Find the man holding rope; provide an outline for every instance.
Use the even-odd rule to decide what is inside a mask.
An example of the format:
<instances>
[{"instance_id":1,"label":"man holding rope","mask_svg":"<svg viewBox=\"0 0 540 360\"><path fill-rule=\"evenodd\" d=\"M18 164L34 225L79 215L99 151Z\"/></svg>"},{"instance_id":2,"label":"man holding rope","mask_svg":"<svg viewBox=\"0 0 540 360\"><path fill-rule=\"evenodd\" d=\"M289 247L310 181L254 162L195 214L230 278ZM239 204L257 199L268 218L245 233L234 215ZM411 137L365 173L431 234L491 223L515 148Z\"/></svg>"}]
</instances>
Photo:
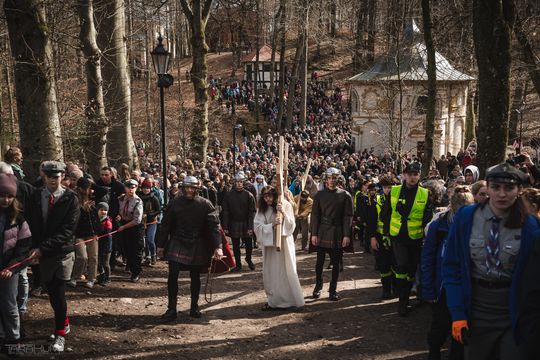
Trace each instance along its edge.
<instances>
[{"instance_id":1,"label":"man holding rope","mask_svg":"<svg viewBox=\"0 0 540 360\"><path fill-rule=\"evenodd\" d=\"M223 256L221 237L219 230L219 213L210 201L198 195L199 181L195 176L186 176L182 184L183 190L181 196L174 199L170 202L161 225L160 231L157 238L158 256L167 260L169 265L168 285L168 309L161 318L166 322L174 321L177 317L178 276L180 271L189 271L191 280L190 288L191 296L190 316L196 318L202 317L198 305L201 284L200 274L203 267L208 266L212 252L215 259L220 260Z\"/></svg>"},{"instance_id":2,"label":"man holding rope","mask_svg":"<svg viewBox=\"0 0 540 360\"><path fill-rule=\"evenodd\" d=\"M65 337L70 331L69 320L67 316L67 306L65 294L66 283L70 278L74 262L74 234L79 219L80 211L79 202L74 192L62 186L61 182L65 172L65 164L55 161L48 161L43 164L44 181L45 186L36 189L31 196L28 217L28 221L32 234L32 249L30 253L30 259L39 259L42 282L46 284L50 302L54 312L55 324L53 352L63 352L65 345Z\"/></svg>"}]
</instances>

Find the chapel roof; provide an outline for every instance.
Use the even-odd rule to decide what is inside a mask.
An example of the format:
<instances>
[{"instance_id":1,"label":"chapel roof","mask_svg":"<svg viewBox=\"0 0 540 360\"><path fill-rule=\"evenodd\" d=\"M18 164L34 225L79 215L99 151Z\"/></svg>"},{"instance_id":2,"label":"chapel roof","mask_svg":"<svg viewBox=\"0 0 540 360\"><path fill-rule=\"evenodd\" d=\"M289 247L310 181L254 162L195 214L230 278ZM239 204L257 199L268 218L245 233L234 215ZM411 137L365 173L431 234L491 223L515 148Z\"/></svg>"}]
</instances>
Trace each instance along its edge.
<instances>
[{"instance_id":1,"label":"chapel roof","mask_svg":"<svg viewBox=\"0 0 540 360\"><path fill-rule=\"evenodd\" d=\"M357 81L361 82L376 81L428 81L427 69L428 65L427 56L427 50L423 40L423 36L413 19L413 21L406 28L400 45L399 52L395 50L378 58L370 69L351 77L348 81ZM437 81L469 81L474 80L474 78L455 69L445 57L436 51L435 56Z\"/></svg>"}]
</instances>

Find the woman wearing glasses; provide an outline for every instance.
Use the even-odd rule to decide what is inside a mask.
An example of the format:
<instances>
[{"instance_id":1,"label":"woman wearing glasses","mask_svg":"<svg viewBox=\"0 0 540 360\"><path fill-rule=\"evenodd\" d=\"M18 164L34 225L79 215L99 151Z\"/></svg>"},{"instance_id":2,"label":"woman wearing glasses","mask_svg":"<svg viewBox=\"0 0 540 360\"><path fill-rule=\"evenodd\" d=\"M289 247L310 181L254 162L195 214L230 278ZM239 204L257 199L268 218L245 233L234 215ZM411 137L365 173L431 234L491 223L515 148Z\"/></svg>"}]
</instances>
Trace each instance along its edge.
<instances>
[{"instance_id":1,"label":"woman wearing glasses","mask_svg":"<svg viewBox=\"0 0 540 360\"><path fill-rule=\"evenodd\" d=\"M455 340L466 345L465 352L468 359L482 360L495 359L515 359L518 351L518 344L522 339L520 335L514 336L513 330L519 314L518 297L518 283L540 227L537 220L527 213L519 196L523 184L527 178L521 171L506 163L503 163L488 169L486 179L489 198L483 203L465 207L457 214L451 227L443 257L442 279L447 298L448 308L452 317L452 334Z\"/></svg>"}]
</instances>

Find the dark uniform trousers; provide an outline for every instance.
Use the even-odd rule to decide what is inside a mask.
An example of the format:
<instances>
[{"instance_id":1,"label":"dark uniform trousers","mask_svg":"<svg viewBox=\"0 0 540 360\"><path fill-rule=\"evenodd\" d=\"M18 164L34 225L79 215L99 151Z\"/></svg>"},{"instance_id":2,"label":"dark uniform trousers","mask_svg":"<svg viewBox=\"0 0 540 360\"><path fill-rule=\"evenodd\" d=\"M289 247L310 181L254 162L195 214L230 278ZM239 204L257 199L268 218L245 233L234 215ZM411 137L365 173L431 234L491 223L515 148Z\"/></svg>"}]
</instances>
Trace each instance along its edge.
<instances>
[{"instance_id":1,"label":"dark uniform trousers","mask_svg":"<svg viewBox=\"0 0 540 360\"><path fill-rule=\"evenodd\" d=\"M337 285L340 269L339 263L343 255L343 249L335 247L333 248L325 248L318 246L317 249L316 274L316 288L321 289L323 284L322 275L325 258L326 254L328 253L330 257L330 261L332 266L332 276L329 291L331 293L336 293Z\"/></svg>"},{"instance_id":2,"label":"dark uniform trousers","mask_svg":"<svg viewBox=\"0 0 540 360\"><path fill-rule=\"evenodd\" d=\"M178 281L179 273L181 271L190 271L190 279L191 309L194 309L198 307L198 303L200 292L201 283L200 276L202 266L198 265L186 265L173 261L169 261L169 270L167 286L168 286L168 309L177 310Z\"/></svg>"},{"instance_id":3,"label":"dark uniform trousers","mask_svg":"<svg viewBox=\"0 0 540 360\"><path fill-rule=\"evenodd\" d=\"M392 237L392 246L395 263L396 289L401 300L408 301L411 289L415 279L415 277L419 262L421 253L422 239L414 240L408 237L398 236L400 237Z\"/></svg>"},{"instance_id":4,"label":"dark uniform trousers","mask_svg":"<svg viewBox=\"0 0 540 360\"><path fill-rule=\"evenodd\" d=\"M379 270L382 281L386 278L391 279L393 274L392 272L393 258L392 248L391 245L389 247L385 246L384 242L381 235L377 233L376 236L379 245L379 249L375 253L375 258L378 271Z\"/></svg>"},{"instance_id":5,"label":"dark uniform trousers","mask_svg":"<svg viewBox=\"0 0 540 360\"><path fill-rule=\"evenodd\" d=\"M431 304L432 316L431 328L428 333L427 340L431 352L439 353L446 340L450 334L452 326L452 322L451 315L448 309L446 299L445 291L442 290L439 301ZM456 341L452 337L448 360L464 360L464 350L463 345Z\"/></svg>"},{"instance_id":6,"label":"dark uniform trousers","mask_svg":"<svg viewBox=\"0 0 540 360\"><path fill-rule=\"evenodd\" d=\"M250 262L252 258L253 240L251 236L246 236L240 237L231 238L236 265L236 266L240 268L242 267L241 258L241 248L240 246L242 240L245 246L246 258L245 258L247 262Z\"/></svg>"},{"instance_id":7,"label":"dark uniform trousers","mask_svg":"<svg viewBox=\"0 0 540 360\"><path fill-rule=\"evenodd\" d=\"M130 271L132 277L139 276L142 271L142 263L144 244L144 227L142 223L133 227L127 229L119 233L121 236L121 241L123 245L125 253L128 268ZM121 221L122 225L128 222Z\"/></svg>"}]
</instances>

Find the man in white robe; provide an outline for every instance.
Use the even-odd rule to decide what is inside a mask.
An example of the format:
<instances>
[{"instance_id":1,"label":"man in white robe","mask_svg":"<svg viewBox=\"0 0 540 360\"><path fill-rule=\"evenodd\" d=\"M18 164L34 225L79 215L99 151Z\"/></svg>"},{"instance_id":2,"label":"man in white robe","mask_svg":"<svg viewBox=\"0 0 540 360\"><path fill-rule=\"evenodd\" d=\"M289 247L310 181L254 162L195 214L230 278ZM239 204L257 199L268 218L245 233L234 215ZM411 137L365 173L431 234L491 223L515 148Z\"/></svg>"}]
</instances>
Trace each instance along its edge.
<instances>
[{"instance_id":1,"label":"man in white robe","mask_svg":"<svg viewBox=\"0 0 540 360\"><path fill-rule=\"evenodd\" d=\"M281 205L277 205L277 191L272 187L268 186L262 190L262 196L254 222L254 230L256 235L263 247L263 281L267 299L267 303L263 309L288 308L297 308L305 305L303 292L297 274L295 248L293 234L295 227L295 219L292 205L284 199ZM283 225L282 231L281 251L277 251L273 240L275 227L281 221Z\"/></svg>"}]
</instances>

